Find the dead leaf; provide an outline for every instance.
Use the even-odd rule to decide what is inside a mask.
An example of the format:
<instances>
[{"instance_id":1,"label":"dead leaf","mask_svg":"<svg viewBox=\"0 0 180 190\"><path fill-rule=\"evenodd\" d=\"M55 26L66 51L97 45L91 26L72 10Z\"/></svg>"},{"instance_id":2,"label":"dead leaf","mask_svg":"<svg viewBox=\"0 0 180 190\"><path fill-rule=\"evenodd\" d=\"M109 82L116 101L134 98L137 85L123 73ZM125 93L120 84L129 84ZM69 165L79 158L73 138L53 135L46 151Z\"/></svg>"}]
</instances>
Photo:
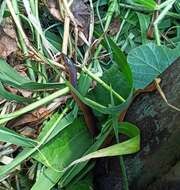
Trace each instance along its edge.
<instances>
[{"instance_id":1,"label":"dead leaf","mask_svg":"<svg viewBox=\"0 0 180 190\"><path fill-rule=\"evenodd\" d=\"M5 85L6 90L7 90L13 94L18 95L16 94L21 94L22 96L27 98L32 96L32 92L27 90L21 89L17 89L7 85L6 87ZM28 79L29 79L29 78L26 72L27 70L24 65L21 64L19 65L14 66L14 69L16 69L20 75Z\"/></svg>"},{"instance_id":2,"label":"dead leaf","mask_svg":"<svg viewBox=\"0 0 180 190\"><path fill-rule=\"evenodd\" d=\"M42 107L32 112L28 113L27 113L23 115L22 116L10 121L9 123L8 121L7 127L12 129L13 128L18 127L18 128L26 125L29 126L34 126L38 125L44 121L42 120L44 120L48 117L49 117L52 112L47 109L48 108Z\"/></svg>"},{"instance_id":3,"label":"dead leaf","mask_svg":"<svg viewBox=\"0 0 180 190\"><path fill-rule=\"evenodd\" d=\"M63 21L63 19L61 15L60 16L59 7L59 3L58 2L60 1L54 0L47 0L47 6L49 10L49 11L56 19L61 21L62 23Z\"/></svg>"},{"instance_id":4,"label":"dead leaf","mask_svg":"<svg viewBox=\"0 0 180 190\"><path fill-rule=\"evenodd\" d=\"M108 29L108 34L111 36L113 36L117 34L119 30L120 26L121 22L120 24L120 20L117 16L117 18L114 18Z\"/></svg>"},{"instance_id":5,"label":"dead leaf","mask_svg":"<svg viewBox=\"0 0 180 190\"><path fill-rule=\"evenodd\" d=\"M81 31L82 31L86 38L87 40L89 36L90 17L90 8L88 4L87 4L85 0L74 0L71 7L71 10L75 18L78 22L79 23L80 23L79 27ZM83 42L80 38L78 41L78 45L81 46L84 44L84 40Z\"/></svg>"},{"instance_id":6,"label":"dead leaf","mask_svg":"<svg viewBox=\"0 0 180 190\"><path fill-rule=\"evenodd\" d=\"M25 68L24 65L20 64L21 65L17 65L14 67L20 74L20 75L28 79L29 79L29 78L26 72L27 72L26 66ZM22 94L23 97L27 97L25 98L31 97L32 93L31 91L20 89L17 90Z\"/></svg>"},{"instance_id":7,"label":"dead leaf","mask_svg":"<svg viewBox=\"0 0 180 190\"><path fill-rule=\"evenodd\" d=\"M26 126L25 127L19 130L20 134L26 136L26 137L35 138L37 137L36 129Z\"/></svg>"},{"instance_id":8,"label":"dead leaf","mask_svg":"<svg viewBox=\"0 0 180 190\"><path fill-rule=\"evenodd\" d=\"M12 38L16 40L17 38L16 32L13 19L11 17L7 17L3 19L2 26L5 33Z\"/></svg>"},{"instance_id":9,"label":"dead leaf","mask_svg":"<svg viewBox=\"0 0 180 190\"><path fill-rule=\"evenodd\" d=\"M70 96L65 96L58 98L53 101L48 107L41 107L36 110L32 112L27 113L15 119L8 122L7 127L12 129L13 128L17 127L19 128L25 126L36 126L40 124L52 114L54 110L58 108L61 105L65 103Z\"/></svg>"},{"instance_id":10,"label":"dead leaf","mask_svg":"<svg viewBox=\"0 0 180 190\"><path fill-rule=\"evenodd\" d=\"M90 16L90 8L88 2L87 4L87 0L73 0L73 2L71 6L71 11L73 15L77 22L79 30L83 33L86 39L88 39L89 34ZM55 0L47 0L47 5L50 12L54 17L62 22L63 22L64 18L61 15L59 11L59 1ZM83 40L79 38L78 41L78 46L82 46L84 44L84 40Z\"/></svg>"},{"instance_id":11,"label":"dead leaf","mask_svg":"<svg viewBox=\"0 0 180 190\"><path fill-rule=\"evenodd\" d=\"M17 44L15 39L14 39L10 36L5 33L2 26L0 24L0 57L4 58L8 58L6 57L8 56L13 52L17 50Z\"/></svg>"}]
</instances>

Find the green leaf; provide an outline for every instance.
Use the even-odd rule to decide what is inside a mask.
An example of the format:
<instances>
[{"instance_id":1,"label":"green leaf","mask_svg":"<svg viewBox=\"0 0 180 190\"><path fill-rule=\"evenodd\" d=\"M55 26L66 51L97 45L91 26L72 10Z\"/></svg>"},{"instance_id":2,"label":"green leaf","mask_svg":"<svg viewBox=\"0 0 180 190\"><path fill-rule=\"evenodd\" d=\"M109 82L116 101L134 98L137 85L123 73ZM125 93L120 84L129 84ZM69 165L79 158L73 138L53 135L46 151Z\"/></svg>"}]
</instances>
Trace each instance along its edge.
<instances>
[{"instance_id":1,"label":"green leaf","mask_svg":"<svg viewBox=\"0 0 180 190\"><path fill-rule=\"evenodd\" d=\"M59 35L57 35L54 33L48 30L48 31L45 32L45 36L52 45L57 49L61 49L62 47L61 48L62 40Z\"/></svg>"},{"instance_id":2,"label":"green leaf","mask_svg":"<svg viewBox=\"0 0 180 190\"><path fill-rule=\"evenodd\" d=\"M32 190L45 189L47 190L52 188L57 182L57 181L63 174L63 172L59 172L55 171L58 170L63 170L64 167L74 160L80 157L88 148L92 143L92 139L84 123L82 120L76 119L74 122L61 133L51 140L46 146L41 149L41 153L36 152L32 157L41 162L48 167L50 168L46 170L45 170L43 174L38 178L38 180L33 187ZM48 173L48 179L46 176ZM52 169L55 168L57 170Z\"/></svg>"},{"instance_id":3,"label":"green leaf","mask_svg":"<svg viewBox=\"0 0 180 190\"><path fill-rule=\"evenodd\" d=\"M175 10L176 8L177 13L180 13L180 0L176 0L174 4Z\"/></svg>"},{"instance_id":4,"label":"green leaf","mask_svg":"<svg viewBox=\"0 0 180 190\"><path fill-rule=\"evenodd\" d=\"M72 179L80 173L82 174L82 170L83 172L85 168L86 169L88 162L88 161L80 163L78 165L74 165L74 166L70 168L66 171L65 172L59 182L59 185L62 187L64 187L71 182ZM103 126L101 132L97 138L96 139L96 140L83 155L86 155L99 149L103 144L105 140L112 131L110 124L112 123L107 122L107 124Z\"/></svg>"},{"instance_id":5,"label":"green leaf","mask_svg":"<svg viewBox=\"0 0 180 190\"><path fill-rule=\"evenodd\" d=\"M0 83L0 96L5 99L11 101L15 101L20 103L24 103L22 104L27 103L31 103L33 100L33 98L27 98L13 94L5 90L1 82Z\"/></svg>"},{"instance_id":6,"label":"green leaf","mask_svg":"<svg viewBox=\"0 0 180 190\"><path fill-rule=\"evenodd\" d=\"M155 1L153 0L135 0L135 2L142 5L146 8L151 9L149 10L154 10L155 9L157 5Z\"/></svg>"},{"instance_id":7,"label":"green leaf","mask_svg":"<svg viewBox=\"0 0 180 190\"><path fill-rule=\"evenodd\" d=\"M0 127L0 141L7 142L17 145L25 147L35 147L37 144L37 142L31 139L18 134L13 131L9 129L4 127Z\"/></svg>"},{"instance_id":8,"label":"green leaf","mask_svg":"<svg viewBox=\"0 0 180 190\"><path fill-rule=\"evenodd\" d=\"M131 87L128 82L126 77L120 70L117 64L113 64L111 68L104 72L104 73L101 79L109 85L111 85L111 87L125 99L127 98L131 90ZM105 89L99 84L97 84L96 88L89 93L89 97L95 101L105 106L107 106L111 103L110 92ZM117 105L121 103L117 98L113 98L115 99L115 105Z\"/></svg>"},{"instance_id":9,"label":"green leaf","mask_svg":"<svg viewBox=\"0 0 180 190\"><path fill-rule=\"evenodd\" d=\"M63 86L62 84L56 83L37 83L30 80L29 79L22 76L14 69L8 64L7 64L5 60L1 59L0 60L1 69L0 72L0 80L1 82L12 86L16 88L24 89L29 90L38 90L51 89L55 89L62 88Z\"/></svg>"},{"instance_id":10,"label":"green leaf","mask_svg":"<svg viewBox=\"0 0 180 190\"><path fill-rule=\"evenodd\" d=\"M170 65L179 55L180 50L178 46L176 49L170 49L164 46L158 46L152 43L148 43L150 44L143 45L136 48L131 51L128 56L128 62L132 70L136 89L142 89L144 88L150 83Z\"/></svg>"},{"instance_id":11,"label":"green leaf","mask_svg":"<svg viewBox=\"0 0 180 190\"><path fill-rule=\"evenodd\" d=\"M67 185L76 175L84 169L88 162L89 161L87 161L76 165L66 171L58 172L55 171L51 168L49 168L45 169L35 186L32 188L39 189L46 187L50 188L53 187L59 180L59 185L62 187ZM83 153L83 155L85 155L98 149L103 143L107 137L110 133L111 131L111 127L110 129L108 124L107 126L103 127L103 129L100 134L97 138L96 142L89 147L88 150ZM48 179L47 177L48 175ZM82 148L82 145L81 146Z\"/></svg>"},{"instance_id":12,"label":"green leaf","mask_svg":"<svg viewBox=\"0 0 180 190\"><path fill-rule=\"evenodd\" d=\"M57 136L56 128L58 132L61 132L66 126L67 128L68 123L71 123L72 119L71 121L68 121L69 117L65 117L67 121L65 123L65 120L61 119L61 115L59 114L55 114L55 115L51 117L50 121L49 121L45 124L44 128L52 128L53 130L52 134L50 134L50 135L43 144L40 142L39 141L38 146L44 145L50 141L56 134ZM18 155L12 162L6 165L2 166L0 166L0 176L6 175L7 174L22 162L29 157L34 153L37 151L37 146L33 147L35 148L27 148L23 149L23 151L19 154Z\"/></svg>"},{"instance_id":13,"label":"green leaf","mask_svg":"<svg viewBox=\"0 0 180 190\"><path fill-rule=\"evenodd\" d=\"M109 43L110 44L113 56L113 60L119 67L119 68L127 78L126 80L130 83L128 84L132 86L130 87L133 87L133 83L132 74L131 70L128 64L127 63L127 59L125 55L121 50L120 47L118 47L114 41L110 39L108 39Z\"/></svg>"},{"instance_id":14,"label":"green leaf","mask_svg":"<svg viewBox=\"0 0 180 190\"><path fill-rule=\"evenodd\" d=\"M82 169L80 171L75 177L74 175L72 180L69 176L67 179L68 179L65 184L61 184L61 180L59 181L58 185L61 187L67 187L72 186L77 183L83 179L84 179L85 176L90 173L91 174L94 167L96 163L95 161L91 161L93 162L88 162L88 164ZM71 171L73 170L69 171L70 176L71 175ZM62 179L64 177L60 178ZM68 185L67 183L68 181Z\"/></svg>"},{"instance_id":15,"label":"green leaf","mask_svg":"<svg viewBox=\"0 0 180 190\"><path fill-rule=\"evenodd\" d=\"M97 85L97 89L95 88L90 94L91 97L92 95L92 99L87 98L82 96L81 94L76 91L75 92L81 100L82 101L94 109L102 113L107 114L111 114L115 112L120 112L127 108L132 97L133 87L132 73L128 64L125 56L119 47L110 39L108 39L110 45L112 50L113 58L114 65L108 70L110 71L104 72L103 78L108 85L112 86L112 89L116 88L117 91L121 96L123 93L125 100L124 104L116 101L117 104L115 106L109 105L107 106L108 103L110 103L110 92L106 90L99 84ZM103 44L105 48L108 48L104 40L102 44ZM107 98L106 101L102 99ZM118 86L117 84L118 81ZM94 93L95 95L92 94Z\"/></svg>"},{"instance_id":16,"label":"green leaf","mask_svg":"<svg viewBox=\"0 0 180 190\"><path fill-rule=\"evenodd\" d=\"M140 130L134 125L127 122L125 122L118 125L119 133L126 135L130 138L130 139L120 143L104 148L88 154L72 162L66 169L73 166L74 165L87 161L94 158L106 157L124 155L131 154L136 152L139 151L140 147Z\"/></svg>"},{"instance_id":17,"label":"green leaf","mask_svg":"<svg viewBox=\"0 0 180 190\"><path fill-rule=\"evenodd\" d=\"M59 115L60 114L56 113L52 116L51 115L51 119L46 125L41 132L38 138L40 141L43 138L48 131L50 127L51 128L53 125L57 125L56 126L52 132L49 136L46 141L46 143L50 141L52 139L62 131L68 126L73 123L74 119L75 121L75 116L74 116L72 111L66 115L64 115L66 116L59 121L58 119Z\"/></svg>"},{"instance_id":18,"label":"green leaf","mask_svg":"<svg viewBox=\"0 0 180 190\"><path fill-rule=\"evenodd\" d=\"M46 161L42 156L42 154L44 154L49 163L51 165L56 168L56 169L61 168L67 164L69 157L73 160L75 158L81 154L82 150L86 150L92 142L92 140L90 134L89 134L85 125L82 121L83 120L76 119L73 123L63 130L63 133L60 133L56 136L48 143L47 142L46 146L41 149L40 148L41 153L37 153L32 157L41 162L48 167L49 165L47 165ZM82 145L83 143L83 148L79 149L78 147ZM63 159L62 157L63 154Z\"/></svg>"},{"instance_id":19,"label":"green leaf","mask_svg":"<svg viewBox=\"0 0 180 190\"><path fill-rule=\"evenodd\" d=\"M147 41L148 43L147 34L148 27L150 23L150 19L149 15L141 14L142 13L137 13L139 21L141 32L142 44L145 44Z\"/></svg>"}]
</instances>

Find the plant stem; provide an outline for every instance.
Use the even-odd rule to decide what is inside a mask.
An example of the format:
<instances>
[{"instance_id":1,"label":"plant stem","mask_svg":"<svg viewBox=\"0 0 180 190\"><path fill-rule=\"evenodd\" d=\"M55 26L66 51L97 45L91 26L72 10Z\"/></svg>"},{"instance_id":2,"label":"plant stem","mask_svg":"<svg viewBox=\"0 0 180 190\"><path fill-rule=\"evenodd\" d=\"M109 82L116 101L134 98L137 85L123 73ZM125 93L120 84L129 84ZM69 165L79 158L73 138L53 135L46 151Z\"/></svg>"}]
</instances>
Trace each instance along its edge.
<instances>
[{"instance_id":1,"label":"plant stem","mask_svg":"<svg viewBox=\"0 0 180 190\"><path fill-rule=\"evenodd\" d=\"M26 57L29 55L27 45L26 47L27 39L27 38L22 28L20 19L18 6L17 1L18 0L12 0L12 4L9 0L7 0L7 5L9 9L16 24L17 28L18 38L23 52ZM32 67L31 63L29 59L26 59L25 62L27 64L28 68L28 70L31 80L35 81L35 76L33 70L31 69ZM19 26L20 24L20 28Z\"/></svg>"},{"instance_id":2,"label":"plant stem","mask_svg":"<svg viewBox=\"0 0 180 190\"><path fill-rule=\"evenodd\" d=\"M122 174L123 182L124 190L129 190L129 187L127 175L124 161L123 156L119 156L119 160ZM117 143L120 143L119 137L118 124L118 114L113 114L112 117L112 123L113 127L116 140ZM112 94L112 88L111 90L111 104L114 105L114 100Z\"/></svg>"},{"instance_id":3,"label":"plant stem","mask_svg":"<svg viewBox=\"0 0 180 190\"><path fill-rule=\"evenodd\" d=\"M173 4L174 4L175 0L170 0L169 4L167 4L167 5L160 14L155 21L154 24L155 35L157 44L158 45L160 46L161 45L159 32L158 25L165 16L170 9L171 9Z\"/></svg>"},{"instance_id":4,"label":"plant stem","mask_svg":"<svg viewBox=\"0 0 180 190\"><path fill-rule=\"evenodd\" d=\"M0 124L2 124L6 122L11 120L12 119L16 118L21 115L31 111L51 101L63 95L68 93L69 92L69 88L67 87L65 88L55 92L52 94L44 98L29 105L19 110L9 114L6 114L2 116L0 116Z\"/></svg>"},{"instance_id":5,"label":"plant stem","mask_svg":"<svg viewBox=\"0 0 180 190\"><path fill-rule=\"evenodd\" d=\"M125 8L125 9L129 9L140 12L150 13L154 11L155 10L152 10L146 9L140 6L131 5L129 4L119 3L119 6ZM180 19L180 14L179 14L172 12L169 11L165 16L167 16L172 17L176 19Z\"/></svg>"},{"instance_id":6,"label":"plant stem","mask_svg":"<svg viewBox=\"0 0 180 190\"><path fill-rule=\"evenodd\" d=\"M91 72L91 71L84 66L82 69L85 73L89 75L90 77L96 81L106 89L110 92L111 90L112 92L121 102L125 102L125 99L120 95L116 92L108 85L102 80Z\"/></svg>"},{"instance_id":7,"label":"plant stem","mask_svg":"<svg viewBox=\"0 0 180 190\"><path fill-rule=\"evenodd\" d=\"M105 18L106 23L105 24L105 28L103 25L102 20L100 16L98 7L99 3L99 0L96 7L97 11L97 14L100 21L103 32L104 32L105 34L108 29L112 19L112 17L114 13L118 6L118 4L117 0L112 0L114 1L111 1L106 15ZM103 47L101 44L100 44L97 49L95 53L94 59L97 60L98 57Z\"/></svg>"}]
</instances>

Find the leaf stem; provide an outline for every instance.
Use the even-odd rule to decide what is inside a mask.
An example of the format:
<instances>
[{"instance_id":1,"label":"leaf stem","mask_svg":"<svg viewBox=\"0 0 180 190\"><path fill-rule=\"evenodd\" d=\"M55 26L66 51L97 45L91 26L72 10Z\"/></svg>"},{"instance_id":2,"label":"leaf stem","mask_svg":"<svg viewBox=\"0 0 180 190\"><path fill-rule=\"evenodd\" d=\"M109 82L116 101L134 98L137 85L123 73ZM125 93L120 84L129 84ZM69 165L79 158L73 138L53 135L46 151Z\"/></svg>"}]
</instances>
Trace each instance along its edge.
<instances>
[{"instance_id":1,"label":"leaf stem","mask_svg":"<svg viewBox=\"0 0 180 190\"><path fill-rule=\"evenodd\" d=\"M172 7L173 3L174 5L175 0L174 0L167 1L170 3L168 4L167 5L162 11L155 21L154 24L155 35L157 44L159 47L161 45L160 36L159 32L158 25L168 12Z\"/></svg>"},{"instance_id":2,"label":"leaf stem","mask_svg":"<svg viewBox=\"0 0 180 190\"><path fill-rule=\"evenodd\" d=\"M96 81L106 89L110 92L111 90L114 96L115 95L121 102L125 102L125 99L120 95L112 89L110 89L112 88L108 85L102 80L94 74L88 69L84 66L82 69L85 73L89 75L90 77Z\"/></svg>"}]
</instances>

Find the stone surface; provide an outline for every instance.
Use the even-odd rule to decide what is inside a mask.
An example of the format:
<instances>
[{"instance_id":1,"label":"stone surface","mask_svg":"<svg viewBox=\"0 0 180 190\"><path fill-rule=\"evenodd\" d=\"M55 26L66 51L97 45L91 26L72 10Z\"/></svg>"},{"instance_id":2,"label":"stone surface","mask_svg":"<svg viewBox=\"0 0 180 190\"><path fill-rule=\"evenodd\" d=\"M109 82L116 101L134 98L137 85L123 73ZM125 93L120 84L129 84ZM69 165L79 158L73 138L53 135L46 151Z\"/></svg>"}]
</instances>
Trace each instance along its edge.
<instances>
[{"instance_id":1,"label":"stone surface","mask_svg":"<svg viewBox=\"0 0 180 190\"><path fill-rule=\"evenodd\" d=\"M141 129L141 151L136 154L125 157L126 166L131 190L142 190L165 189L162 179L164 180L168 173L172 168L180 159L180 112L172 109L163 100L158 91L155 92L142 94L136 98L130 107L126 116L125 120L135 124ZM114 162L111 157L110 159L102 159L97 161L95 172L95 185L98 190L119 190L122 183L120 176L120 168L118 171L119 166L119 162L113 158ZM169 102L170 103L175 106L180 107L180 58L174 62L160 77L162 81L160 85ZM180 178L175 180L167 181L167 188L175 190L177 185L180 184ZM102 184L109 184L102 187Z\"/></svg>"}]
</instances>

